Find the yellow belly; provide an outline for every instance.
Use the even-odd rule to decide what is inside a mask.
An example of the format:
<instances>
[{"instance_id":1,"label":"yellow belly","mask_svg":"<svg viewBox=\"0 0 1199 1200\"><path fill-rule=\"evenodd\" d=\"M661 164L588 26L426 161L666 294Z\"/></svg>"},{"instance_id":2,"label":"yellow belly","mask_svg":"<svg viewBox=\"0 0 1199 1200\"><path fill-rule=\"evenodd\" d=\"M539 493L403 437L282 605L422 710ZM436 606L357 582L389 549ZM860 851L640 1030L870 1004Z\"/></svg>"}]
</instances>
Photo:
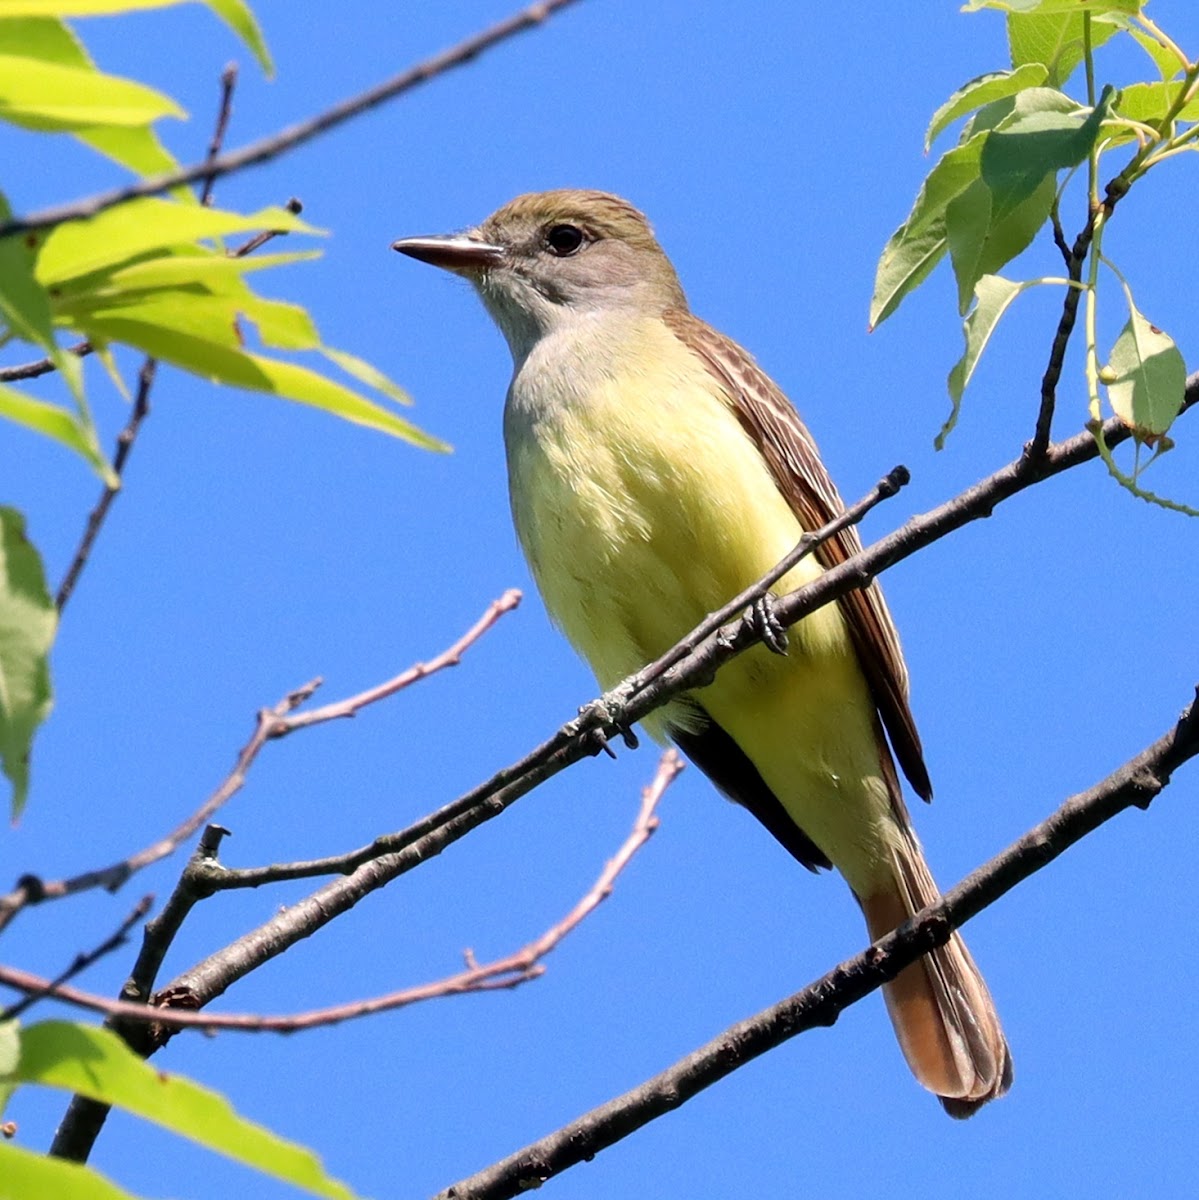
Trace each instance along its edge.
<instances>
[{"instance_id":1,"label":"yellow belly","mask_svg":"<svg viewBox=\"0 0 1199 1200\"><path fill-rule=\"evenodd\" d=\"M510 479L517 532L548 610L607 690L649 661L781 559L803 532L754 446L705 369L677 343L644 346L666 369L606 374L565 407L548 405L519 437L509 437ZM799 825L844 873L855 891L870 890L871 879L890 878L889 847L894 826L880 774L874 709L840 610L835 604L814 613L790 631L791 652L784 658L757 647L727 664L695 698L744 751ZM687 706L675 703L645 722L652 735L663 739L669 725L688 724ZM808 558L776 586L780 594L812 579L821 569Z\"/></svg>"}]
</instances>

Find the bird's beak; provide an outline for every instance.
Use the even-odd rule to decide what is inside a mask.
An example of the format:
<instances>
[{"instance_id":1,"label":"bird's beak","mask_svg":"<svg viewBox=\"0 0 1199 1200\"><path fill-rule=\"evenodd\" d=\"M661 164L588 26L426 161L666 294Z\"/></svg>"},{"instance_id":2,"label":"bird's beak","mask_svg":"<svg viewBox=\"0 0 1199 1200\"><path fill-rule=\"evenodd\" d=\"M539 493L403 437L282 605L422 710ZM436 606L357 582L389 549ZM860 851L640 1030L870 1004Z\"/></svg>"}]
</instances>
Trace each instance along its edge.
<instances>
[{"instance_id":1,"label":"bird's beak","mask_svg":"<svg viewBox=\"0 0 1199 1200\"><path fill-rule=\"evenodd\" d=\"M478 273L501 264L506 256L503 247L488 243L468 234L413 237L401 239L392 244L393 249L419 260L457 273L469 275Z\"/></svg>"}]
</instances>

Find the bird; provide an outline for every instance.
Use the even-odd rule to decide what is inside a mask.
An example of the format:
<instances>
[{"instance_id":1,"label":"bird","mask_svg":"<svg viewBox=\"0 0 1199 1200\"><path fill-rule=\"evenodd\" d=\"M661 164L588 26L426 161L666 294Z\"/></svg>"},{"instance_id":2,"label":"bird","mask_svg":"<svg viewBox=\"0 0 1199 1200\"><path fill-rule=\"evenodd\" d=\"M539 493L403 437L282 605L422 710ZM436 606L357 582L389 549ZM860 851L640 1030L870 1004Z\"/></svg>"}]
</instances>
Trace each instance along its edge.
<instances>
[{"instance_id":1,"label":"bird","mask_svg":"<svg viewBox=\"0 0 1199 1200\"><path fill-rule=\"evenodd\" d=\"M601 190L559 189L519 195L465 233L400 238L393 249L469 280L509 345L514 365L503 414L511 510L519 542L549 614L607 690L662 654L709 614L763 575L802 538L844 511L844 505L797 410L743 348L691 313L678 275L643 213L626 200ZM931 800L932 789L909 700L908 672L894 623L876 580L794 624L785 654L759 644L724 665L710 682L676 698L642 722L656 740L673 743L730 799L746 808L799 863L812 870L836 867L857 899L872 941L881 938L939 896L903 799L896 761L919 797ZM914 1076L954 1118L968 1117L1011 1086L1012 1058L987 986L958 932L882 988L898 1043ZM827 540L776 584L779 594L797 588L862 549L851 526Z\"/></svg>"}]
</instances>

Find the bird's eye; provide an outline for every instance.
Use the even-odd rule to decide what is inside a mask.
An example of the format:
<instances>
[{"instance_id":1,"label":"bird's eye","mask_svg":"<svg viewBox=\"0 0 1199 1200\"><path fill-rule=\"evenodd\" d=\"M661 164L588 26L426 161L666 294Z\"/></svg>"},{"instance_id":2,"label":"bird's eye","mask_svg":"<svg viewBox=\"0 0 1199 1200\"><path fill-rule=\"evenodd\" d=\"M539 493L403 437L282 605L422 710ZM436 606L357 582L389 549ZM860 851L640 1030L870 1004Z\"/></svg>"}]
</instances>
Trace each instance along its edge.
<instances>
[{"instance_id":1,"label":"bird's eye","mask_svg":"<svg viewBox=\"0 0 1199 1200\"><path fill-rule=\"evenodd\" d=\"M558 257L566 257L574 254L580 249L584 241L584 234L577 226L569 224L559 224L551 227L546 234L546 243L550 251Z\"/></svg>"}]
</instances>

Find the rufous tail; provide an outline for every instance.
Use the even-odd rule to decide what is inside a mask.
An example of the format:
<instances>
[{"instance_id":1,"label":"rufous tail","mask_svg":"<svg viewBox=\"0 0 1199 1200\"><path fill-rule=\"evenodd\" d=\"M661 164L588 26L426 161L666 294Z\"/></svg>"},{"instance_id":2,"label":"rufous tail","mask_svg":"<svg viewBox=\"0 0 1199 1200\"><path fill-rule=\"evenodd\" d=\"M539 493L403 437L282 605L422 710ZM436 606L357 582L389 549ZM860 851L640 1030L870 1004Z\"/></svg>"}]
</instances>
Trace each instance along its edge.
<instances>
[{"instance_id":1,"label":"rufous tail","mask_svg":"<svg viewBox=\"0 0 1199 1200\"><path fill-rule=\"evenodd\" d=\"M984 1104L1008 1091L1012 1080L1011 1055L988 989L957 931L944 946L931 951L883 987L885 1001L899 1044L917 1081L938 1096L948 1115L959 1119L969 1117ZM878 940L935 899L939 894L915 838L906 832L905 841L895 853L895 887L859 899L872 940Z\"/></svg>"}]
</instances>

